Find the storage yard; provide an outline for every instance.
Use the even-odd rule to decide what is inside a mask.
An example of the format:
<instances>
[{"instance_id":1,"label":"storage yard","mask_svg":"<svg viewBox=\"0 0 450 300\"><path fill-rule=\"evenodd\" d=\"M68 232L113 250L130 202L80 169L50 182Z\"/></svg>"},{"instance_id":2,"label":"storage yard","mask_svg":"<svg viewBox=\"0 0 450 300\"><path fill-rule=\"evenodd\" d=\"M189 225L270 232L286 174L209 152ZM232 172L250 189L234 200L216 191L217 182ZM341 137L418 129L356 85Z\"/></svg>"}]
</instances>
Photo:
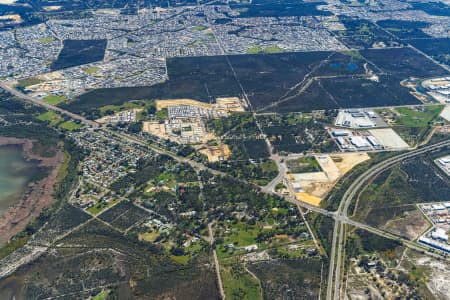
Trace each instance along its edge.
<instances>
[{"instance_id":1,"label":"storage yard","mask_svg":"<svg viewBox=\"0 0 450 300\"><path fill-rule=\"evenodd\" d=\"M450 176L450 155L449 155L447 156L446 156L439 158L435 160L436 165L442 170L449 176Z\"/></svg>"},{"instance_id":2,"label":"storage yard","mask_svg":"<svg viewBox=\"0 0 450 300\"><path fill-rule=\"evenodd\" d=\"M408 149L409 145L391 128L383 128L359 131L329 128L329 132L332 138L336 143L342 152L371 151L377 151L386 150L395 151Z\"/></svg>"},{"instance_id":3,"label":"storage yard","mask_svg":"<svg viewBox=\"0 0 450 300\"><path fill-rule=\"evenodd\" d=\"M344 110L339 111L338 115L335 121L335 126L353 128L357 129L358 128L375 128L386 127L388 126L384 121L377 113L372 110L366 109L350 109Z\"/></svg>"},{"instance_id":4,"label":"storage yard","mask_svg":"<svg viewBox=\"0 0 450 300\"><path fill-rule=\"evenodd\" d=\"M439 78L435 78L423 81L422 83L422 87L426 89L428 95L432 96L435 99L441 103L446 104L450 104L450 77L441 77Z\"/></svg>"}]
</instances>

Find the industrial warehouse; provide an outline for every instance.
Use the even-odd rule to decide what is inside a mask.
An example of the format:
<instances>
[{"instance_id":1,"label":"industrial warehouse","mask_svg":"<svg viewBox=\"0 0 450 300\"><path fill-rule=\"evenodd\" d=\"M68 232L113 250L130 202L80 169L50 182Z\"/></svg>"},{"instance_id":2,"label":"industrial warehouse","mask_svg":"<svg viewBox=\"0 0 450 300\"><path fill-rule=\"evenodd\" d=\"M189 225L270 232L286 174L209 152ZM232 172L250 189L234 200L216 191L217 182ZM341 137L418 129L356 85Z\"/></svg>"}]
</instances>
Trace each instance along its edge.
<instances>
[{"instance_id":1,"label":"industrial warehouse","mask_svg":"<svg viewBox=\"0 0 450 300\"><path fill-rule=\"evenodd\" d=\"M443 202L445 203L440 203L424 204L418 205L420 210L427 218L431 223L432 227L420 237L418 241L434 248L445 252L450 253L449 237L448 233L450 229L450 202Z\"/></svg>"}]
</instances>

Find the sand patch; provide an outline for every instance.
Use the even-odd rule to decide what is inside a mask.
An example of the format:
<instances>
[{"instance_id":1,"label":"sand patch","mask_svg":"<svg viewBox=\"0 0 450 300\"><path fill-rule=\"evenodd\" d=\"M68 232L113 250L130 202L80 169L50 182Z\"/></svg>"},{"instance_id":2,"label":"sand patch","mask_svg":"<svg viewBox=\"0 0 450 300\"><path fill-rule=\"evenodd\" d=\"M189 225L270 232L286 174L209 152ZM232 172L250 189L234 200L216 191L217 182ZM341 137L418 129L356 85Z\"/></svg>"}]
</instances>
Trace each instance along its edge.
<instances>
[{"instance_id":1,"label":"sand patch","mask_svg":"<svg viewBox=\"0 0 450 300\"><path fill-rule=\"evenodd\" d=\"M370 159L370 157L367 153L363 152L360 152L356 153L345 153L333 155L330 157L334 160L335 164L339 171L340 175L341 176L345 174L351 170L352 168L361 163L365 161Z\"/></svg>"},{"instance_id":2,"label":"sand patch","mask_svg":"<svg viewBox=\"0 0 450 300\"><path fill-rule=\"evenodd\" d=\"M305 192L299 192L301 193L296 193L296 198L300 201L316 206L319 206L322 199L319 197L314 196L309 194Z\"/></svg>"},{"instance_id":3,"label":"sand patch","mask_svg":"<svg viewBox=\"0 0 450 300\"><path fill-rule=\"evenodd\" d=\"M446 105L440 114L441 117L447 121L450 121L450 105Z\"/></svg>"},{"instance_id":4,"label":"sand patch","mask_svg":"<svg viewBox=\"0 0 450 300\"><path fill-rule=\"evenodd\" d=\"M18 23L22 22L22 19L20 15L18 14L9 14L11 15L6 15L0 16L0 20L11 20Z\"/></svg>"},{"instance_id":5,"label":"sand patch","mask_svg":"<svg viewBox=\"0 0 450 300\"><path fill-rule=\"evenodd\" d=\"M345 153L333 155L316 155L315 157L323 171L321 172L315 172L292 174L288 174L287 178L291 184L296 184L300 186L301 192L295 194L298 200L319 206L320 202L333 187L340 178L358 164L371 158L364 152L359 152L357 153Z\"/></svg>"},{"instance_id":6,"label":"sand patch","mask_svg":"<svg viewBox=\"0 0 450 300\"><path fill-rule=\"evenodd\" d=\"M143 122L143 132L146 132L159 137L164 137L166 134L165 125L163 124L161 124L157 121L149 121L147 122Z\"/></svg>"},{"instance_id":7,"label":"sand patch","mask_svg":"<svg viewBox=\"0 0 450 300\"><path fill-rule=\"evenodd\" d=\"M211 162L216 162L226 160L231 156L231 152L227 144L220 144L222 145L214 146L209 146L205 149L200 150L200 152L208 157L208 161Z\"/></svg>"},{"instance_id":8,"label":"sand patch","mask_svg":"<svg viewBox=\"0 0 450 300\"><path fill-rule=\"evenodd\" d=\"M43 6L42 8L46 11L52 11L59 10L63 7L61 6L56 5L54 6Z\"/></svg>"},{"instance_id":9,"label":"sand patch","mask_svg":"<svg viewBox=\"0 0 450 300\"><path fill-rule=\"evenodd\" d=\"M338 179L340 175L340 172L332 158L328 155L317 155L319 156L315 156L315 157L319 164L322 169L326 175L329 181L334 181Z\"/></svg>"}]
</instances>

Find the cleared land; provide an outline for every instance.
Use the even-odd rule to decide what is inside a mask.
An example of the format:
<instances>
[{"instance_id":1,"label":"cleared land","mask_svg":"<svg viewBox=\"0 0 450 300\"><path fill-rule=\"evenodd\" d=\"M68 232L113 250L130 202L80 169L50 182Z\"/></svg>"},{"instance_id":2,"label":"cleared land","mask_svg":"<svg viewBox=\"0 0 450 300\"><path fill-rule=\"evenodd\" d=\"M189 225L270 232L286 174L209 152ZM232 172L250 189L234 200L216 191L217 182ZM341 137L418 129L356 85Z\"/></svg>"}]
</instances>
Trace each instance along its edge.
<instances>
[{"instance_id":1,"label":"cleared land","mask_svg":"<svg viewBox=\"0 0 450 300\"><path fill-rule=\"evenodd\" d=\"M348 153L328 155L318 155L314 157L316 163L320 168L321 172L316 172L316 169L311 169L314 172L289 174L288 177L292 184L295 183L299 184L302 189L302 192L296 192L295 194L298 200L314 205L318 206L327 193L330 191L337 181L341 177L355 166L371 158L365 153L361 152L359 153Z\"/></svg>"},{"instance_id":2,"label":"cleared land","mask_svg":"<svg viewBox=\"0 0 450 300\"><path fill-rule=\"evenodd\" d=\"M374 136L378 142L379 141L387 150L400 150L407 149L410 147L409 146L394 130L390 128L385 128L381 129L375 129L369 130L370 134Z\"/></svg>"}]
</instances>

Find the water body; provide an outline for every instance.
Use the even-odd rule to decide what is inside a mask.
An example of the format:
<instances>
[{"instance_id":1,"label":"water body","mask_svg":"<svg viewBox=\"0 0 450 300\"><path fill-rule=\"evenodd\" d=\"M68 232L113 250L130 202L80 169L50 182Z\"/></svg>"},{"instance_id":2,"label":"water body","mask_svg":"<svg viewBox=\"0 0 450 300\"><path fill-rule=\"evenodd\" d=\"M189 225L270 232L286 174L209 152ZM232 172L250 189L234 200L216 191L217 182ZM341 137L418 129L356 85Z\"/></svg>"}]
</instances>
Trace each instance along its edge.
<instances>
[{"instance_id":1,"label":"water body","mask_svg":"<svg viewBox=\"0 0 450 300\"><path fill-rule=\"evenodd\" d=\"M40 172L40 168L38 166L38 162L34 161L26 161L23 155L22 147L18 145L10 145L6 146L0 146L0 215L11 206L19 201L28 184L35 179Z\"/></svg>"}]
</instances>

